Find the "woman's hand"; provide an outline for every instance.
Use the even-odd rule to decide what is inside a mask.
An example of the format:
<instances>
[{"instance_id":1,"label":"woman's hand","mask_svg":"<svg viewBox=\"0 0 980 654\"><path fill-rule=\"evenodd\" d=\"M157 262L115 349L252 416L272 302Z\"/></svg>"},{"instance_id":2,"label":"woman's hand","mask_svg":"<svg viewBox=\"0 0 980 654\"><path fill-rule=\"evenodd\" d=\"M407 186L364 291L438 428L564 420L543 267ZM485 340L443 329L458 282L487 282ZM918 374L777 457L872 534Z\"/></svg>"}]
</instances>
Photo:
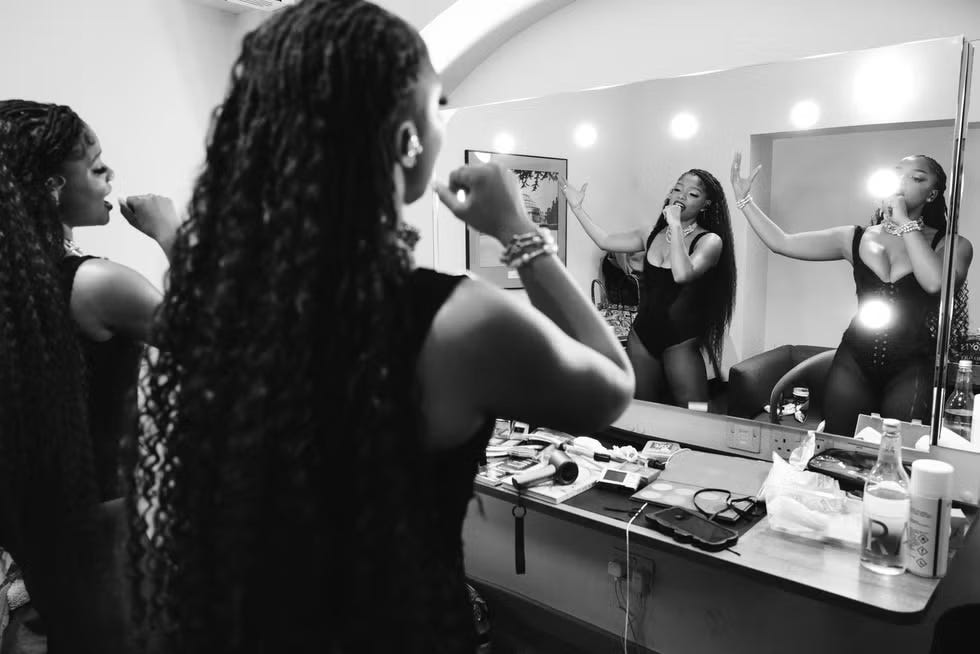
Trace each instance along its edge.
<instances>
[{"instance_id":1,"label":"woman's hand","mask_svg":"<svg viewBox=\"0 0 980 654\"><path fill-rule=\"evenodd\" d=\"M895 225L899 227L909 222L906 202L903 195L893 195L884 199L883 204L884 217Z\"/></svg>"},{"instance_id":2,"label":"woman's hand","mask_svg":"<svg viewBox=\"0 0 980 654\"><path fill-rule=\"evenodd\" d=\"M455 215L472 228L494 237L506 245L514 235L533 231L536 225L528 218L516 183L506 170L495 162L485 164L467 165L456 169L450 174L448 185L436 181L433 186L440 199ZM463 198L456 197L459 190L464 192Z\"/></svg>"},{"instance_id":3,"label":"woman's hand","mask_svg":"<svg viewBox=\"0 0 980 654\"><path fill-rule=\"evenodd\" d=\"M563 176L559 175L559 188L572 208L579 208L583 203L588 183L584 183L581 189L577 190L572 186L569 185L567 181Z\"/></svg>"},{"instance_id":4,"label":"woman's hand","mask_svg":"<svg viewBox=\"0 0 980 654\"><path fill-rule=\"evenodd\" d=\"M170 198L152 194L118 198L120 210L125 219L135 228L156 241L162 245L172 242L180 225L180 220Z\"/></svg>"},{"instance_id":5,"label":"woman's hand","mask_svg":"<svg viewBox=\"0 0 980 654\"><path fill-rule=\"evenodd\" d=\"M668 227L676 227L680 228L682 226L680 218L681 214L681 207L675 204L670 204L664 208L662 213L667 223Z\"/></svg>"},{"instance_id":6,"label":"woman's hand","mask_svg":"<svg viewBox=\"0 0 980 654\"><path fill-rule=\"evenodd\" d=\"M762 167L761 163L752 171L748 178L741 177L741 153L736 151L733 158L731 169L731 182L735 195L735 200L743 200L750 192L751 186Z\"/></svg>"}]
</instances>

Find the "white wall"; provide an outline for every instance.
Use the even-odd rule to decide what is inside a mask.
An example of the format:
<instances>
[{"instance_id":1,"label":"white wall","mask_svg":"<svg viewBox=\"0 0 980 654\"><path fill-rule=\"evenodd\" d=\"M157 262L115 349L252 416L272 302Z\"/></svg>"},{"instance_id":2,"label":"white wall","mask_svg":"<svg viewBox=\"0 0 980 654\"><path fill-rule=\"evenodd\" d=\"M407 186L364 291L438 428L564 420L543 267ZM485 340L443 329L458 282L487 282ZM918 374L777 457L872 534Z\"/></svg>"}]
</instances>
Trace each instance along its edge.
<instances>
[{"instance_id":1,"label":"white wall","mask_svg":"<svg viewBox=\"0 0 980 654\"><path fill-rule=\"evenodd\" d=\"M230 70L237 16L184 0L88 0L79 3L62 0L0 0L0 96L68 104L94 128L102 143L105 161L116 171L112 201L117 194L156 193L171 196L183 211L204 154L203 146L211 110L221 100ZM136 268L159 286L167 264L157 245L131 228L115 209L109 226L76 230L76 240L85 250Z\"/></svg>"},{"instance_id":2,"label":"white wall","mask_svg":"<svg viewBox=\"0 0 980 654\"><path fill-rule=\"evenodd\" d=\"M961 34L980 37L980 7L975 0L944 0L938 3L915 0L743 0L736 2L725 0L578 0L526 29L493 54L460 85L451 98L453 106L464 106L699 72ZM529 74L530 70L547 71L547 75Z\"/></svg>"},{"instance_id":3,"label":"white wall","mask_svg":"<svg viewBox=\"0 0 980 654\"><path fill-rule=\"evenodd\" d=\"M923 150L948 167L953 128L931 130L927 145L914 137L915 130L891 130L873 150L856 134L842 164L831 170L810 144L821 141L810 132L790 132L789 110L796 101L809 97L821 105L819 128L829 130L873 123L951 120L955 112L959 43L945 39L835 56L743 68L714 74L658 80L624 86L457 110L449 123L443 152L435 171L443 180L452 168L462 164L464 149L492 149L493 136L504 130L516 138L515 152L567 158L572 183L590 182L585 207L599 224L612 232L652 225L667 191L681 172L694 167L707 169L719 178L730 198L729 168L734 150L747 154L742 173L747 173L751 135L764 135L770 149L776 134L775 160L766 166L766 174L776 169L774 180L759 180L757 197L766 202L764 184L773 183L773 210L787 230L866 222L871 201L864 188L866 176L879 165L892 165L903 154ZM847 264L821 266L770 256L730 202L739 274L736 314L727 346L724 367L781 342L836 345L853 309L854 290ZM889 102L874 114L854 98L854 79L860 79L869 64L884 58L896 60L916 91L902 103ZM602 254L570 214L567 266L575 279L586 292ZM434 217L438 228L437 267L458 270L465 262L465 229L443 208ZM831 307L821 306L821 320L808 316L789 279L804 279L817 296L838 299ZM682 110L697 114L702 128L695 137L683 141L671 137L668 127L673 115ZM580 120L594 123L600 136L596 146L582 151L572 143L573 128ZM794 203L799 183L808 187L806 204ZM824 287L829 274L837 282Z\"/></svg>"}]
</instances>

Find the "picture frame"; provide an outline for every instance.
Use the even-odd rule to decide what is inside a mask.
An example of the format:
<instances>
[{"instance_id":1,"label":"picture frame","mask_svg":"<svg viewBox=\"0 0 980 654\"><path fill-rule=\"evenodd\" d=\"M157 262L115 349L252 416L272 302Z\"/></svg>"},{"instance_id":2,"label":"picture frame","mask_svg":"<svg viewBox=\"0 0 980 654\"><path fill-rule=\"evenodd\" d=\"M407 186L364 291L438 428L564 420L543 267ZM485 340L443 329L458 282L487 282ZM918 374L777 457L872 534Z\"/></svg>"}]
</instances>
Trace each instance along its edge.
<instances>
[{"instance_id":1,"label":"picture frame","mask_svg":"<svg viewBox=\"0 0 980 654\"><path fill-rule=\"evenodd\" d=\"M529 217L537 224L548 227L551 231L558 249L557 255L564 265L566 258L567 212L566 201L559 188L559 176L567 179L567 159L554 157L507 153L467 149L464 153L464 160L466 164L495 162L511 171L520 188ZM466 243L466 267L485 280L505 289L524 288L517 271L509 268L499 261L504 247L492 237L482 234L467 226Z\"/></svg>"}]
</instances>

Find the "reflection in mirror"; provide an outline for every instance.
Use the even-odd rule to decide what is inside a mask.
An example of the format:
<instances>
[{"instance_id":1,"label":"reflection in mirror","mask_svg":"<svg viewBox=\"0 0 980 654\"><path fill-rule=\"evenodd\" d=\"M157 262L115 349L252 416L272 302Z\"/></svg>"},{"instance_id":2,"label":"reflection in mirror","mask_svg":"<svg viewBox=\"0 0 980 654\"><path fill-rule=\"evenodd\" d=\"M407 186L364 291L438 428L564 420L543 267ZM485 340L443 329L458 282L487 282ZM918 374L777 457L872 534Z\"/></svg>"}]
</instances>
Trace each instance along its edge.
<instances>
[{"instance_id":1,"label":"reflection in mirror","mask_svg":"<svg viewBox=\"0 0 980 654\"><path fill-rule=\"evenodd\" d=\"M637 300L626 283L638 278L640 313L631 335L621 334L637 369L640 398L813 429L827 417L828 377L844 332L850 329L861 347L852 376L836 390L851 404L832 423L834 430L852 436L859 413L898 413L907 420L929 421L936 342L927 325L937 309L940 277L935 225L917 226L927 202L939 202L941 175L927 159L905 157L923 153L945 170L949 166L961 38L950 38L500 104L459 109L452 113L436 175L445 178L470 148L493 154L506 139L507 153L567 159L567 267L586 293L597 279L604 287L594 299L628 306ZM438 267L466 267L464 227L437 209ZM904 399L882 402L890 378L909 368ZM861 279L881 303L859 307L855 291ZM743 159L732 184L732 157L738 151ZM905 299L904 288L913 287L914 300ZM851 267L856 243L860 266ZM734 309L728 320L728 298L734 296ZM664 304L646 307L656 297Z\"/></svg>"},{"instance_id":2,"label":"reflection in mirror","mask_svg":"<svg viewBox=\"0 0 980 654\"><path fill-rule=\"evenodd\" d=\"M967 68L964 72L962 98L968 102L964 107L964 128L960 138L964 138L960 200L956 225L958 236L952 262L956 291L952 298L952 313L950 341L945 355L947 368L942 425L938 437L938 446L980 451L980 426L973 421L973 408L977 387L977 368L980 364L980 277L978 266L970 266L964 275L962 261L972 255L973 244L980 243L980 225L976 219L980 212L980 178L976 165L980 158L980 145L976 142L980 135L980 100L977 74ZM968 57L980 42L974 41L966 44Z\"/></svg>"}]
</instances>

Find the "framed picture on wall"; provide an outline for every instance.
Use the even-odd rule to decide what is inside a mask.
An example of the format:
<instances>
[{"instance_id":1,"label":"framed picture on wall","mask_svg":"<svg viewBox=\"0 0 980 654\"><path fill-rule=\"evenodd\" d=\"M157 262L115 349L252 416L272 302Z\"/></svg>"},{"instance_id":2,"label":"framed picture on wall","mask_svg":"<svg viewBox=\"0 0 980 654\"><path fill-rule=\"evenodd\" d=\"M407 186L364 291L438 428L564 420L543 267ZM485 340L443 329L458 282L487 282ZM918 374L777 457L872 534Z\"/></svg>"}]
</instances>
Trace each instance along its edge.
<instances>
[{"instance_id":1,"label":"framed picture on wall","mask_svg":"<svg viewBox=\"0 0 980 654\"><path fill-rule=\"evenodd\" d=\"M487 163L493 161L508 169L514 177L519 188L528 216L538 225L548 227L555 239L560 260L565 264L566 238L566 202L559 189L559 175L567 179L567 159L542 156L500 153L467 149L465 153L465 163ZM518 272L509 268L499 261L504 249L497 240L467 227L466 258L467 268L486 280L503 288L523 288Z\"/></svg>"}]
</instances>

